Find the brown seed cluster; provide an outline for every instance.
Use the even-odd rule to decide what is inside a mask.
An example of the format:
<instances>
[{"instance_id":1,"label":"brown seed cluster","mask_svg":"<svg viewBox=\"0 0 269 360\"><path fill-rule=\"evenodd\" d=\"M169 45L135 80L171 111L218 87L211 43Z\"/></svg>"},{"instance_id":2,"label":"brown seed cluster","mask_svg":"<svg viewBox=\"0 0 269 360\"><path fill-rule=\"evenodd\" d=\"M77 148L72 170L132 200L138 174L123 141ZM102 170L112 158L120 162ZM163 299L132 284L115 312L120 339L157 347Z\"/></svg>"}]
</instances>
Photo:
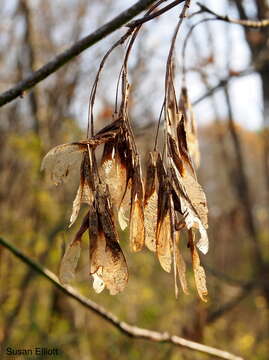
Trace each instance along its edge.
<instances>
[{"instance_id":1,"label":"brown seed cluster","mask_svg":"<svg viewBox=\"0 0 269 360\"><path fill-rule=\"evenodd\" d=\"M140 158L126 108L128 83L125 77L126 93L123 97L119 113L115 114L113 122L90 138L74 143L60 145L50 150L43 160L42 166L56 184L61 183L70 173L70 169L80 161L80 184L73 205L70 226L76 221L82 203L86 203L89 209L74 239L67 248L60 266L60 281L66 283L73 279L80 255L82 234L88 230L90 243L90 274L93 279L94 290L98 293L107 288L112 295L121 292L126 286L128 279L128 273L126 261L120 246L117 228L124 230L128 227L131 251L138 252L145 246L156 254L162 268L169 273L174 268L176 296L178 292L178 280L185 294L189 292L186 277L186 266L180 248L180 233L185 229L188 234L188 246L191 253L194 275L198 293L202 300L206 301L207 290L204 270L200 263L197 248L204 253L208 252L207 223L207 208L205 195L197 180L195 168L199 160L199 154L195 123L186 88L182 89L178 105L174 97L169 95L165 109L164 144L162 155L156 148L148 154L145 180L142 176ZM95 152L97 146L104 144L103 154L99 164ZM197 241L194 237L198 233Z\"/></svg>"}]
</instances>

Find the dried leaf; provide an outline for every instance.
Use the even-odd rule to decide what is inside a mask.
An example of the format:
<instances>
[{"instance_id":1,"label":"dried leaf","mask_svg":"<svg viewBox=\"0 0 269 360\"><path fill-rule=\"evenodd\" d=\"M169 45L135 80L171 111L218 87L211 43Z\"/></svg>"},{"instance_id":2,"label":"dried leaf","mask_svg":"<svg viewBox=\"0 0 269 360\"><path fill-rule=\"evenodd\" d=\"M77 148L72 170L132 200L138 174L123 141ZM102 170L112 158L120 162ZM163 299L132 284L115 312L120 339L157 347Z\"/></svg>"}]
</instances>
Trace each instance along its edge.
<instances>
[{"instance_id":1,"label":"dried leaf","mask_svg":"<svg viewBox=\"0 0 269 360\"><path fill-rule=\"evenodd\" d=\"M204 269L200 264L200 260L199 255L195 247L193 239L193 234L191 229L189 232L189 240L192 257L192 260L194 275L197 291L199 295L200 298L205 302L207 302L206 295L207 297L208 293L206 285L206 277Z\"/></svg>"},{"instance_id":2,"label":"dried leaf","mask_svg":"<svg viewBox=\"0 0 269 360\"><path fill-rule=\"evenodd\" d=\"M61 283L66 284L73 280L75 277L75 272L78 262L80 256L81 248L81 241L74 240L76 241L73 241L68 245L64 255L61 262L59 274L59 278Z\"/></svg>"}]
</instances>

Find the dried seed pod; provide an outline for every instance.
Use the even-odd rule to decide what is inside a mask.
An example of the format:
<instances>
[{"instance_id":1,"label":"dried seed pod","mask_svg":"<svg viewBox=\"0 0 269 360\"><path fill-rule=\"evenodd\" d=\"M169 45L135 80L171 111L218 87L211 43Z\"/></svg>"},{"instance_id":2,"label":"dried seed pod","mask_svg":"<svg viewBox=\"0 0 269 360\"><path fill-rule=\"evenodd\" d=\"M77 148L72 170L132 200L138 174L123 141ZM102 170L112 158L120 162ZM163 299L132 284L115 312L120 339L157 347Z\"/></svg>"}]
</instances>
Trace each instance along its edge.
<instances>
[{"instance_id":1,"label":"dried seed pod","mask_svg":"<svg viewBox=\"0 0 269 360\"><path fill-rule=\"evenodd\" d=\"M128 279L128 273L126 261L118 242L118 238L114 223L111 205L110 206L109 197L105 185L100 184L97 189L96 196L96 208L93 207L90 213L90 218L89 222L90 226L90 272L92 276L94 273L94 290L100 292L105 287L109 290L111 295L114 295L122 291L126 286Z\"/></svg>"},{"instance_id":2,"label":"dried seed pod","mask_svg":"<svg viewBox=\"0 0 269 360\"><path fill-rule=\"evenodd\" d=\"M92 182L93 175L92 174L91 175L92 171L90 164L89 154L86 152L83 157L82 164L81 162L80 180L80 184L75 198L73 202L72 214L71 214L69 227L71 227L76 220L78 216L80 208L82 203L87 203L85 204L91 205L93 201L93 193L94 185Z\"/></svg>"},{"instance_id":3,"label":"dried seed pod","mask_svg":"<svg viewBox=\"0 0 269 360\"><path fill-rule=\"evenodd\" d=\"M89 147L94 148L99 145L105 143L114 139L117 133L116 129L115 131L105 132L92 138L86 140L82 140L78 142L70 143L59 145L51 149L45 156L42 161L41 170L45 170L45 171L50 177L51 181L57 185L63 182L68 176L72 170L76 170L81 162L83 153L88 151Z\"/></svg>"},{"instance_id":4,"label":"dried seed pod","mask_svg":"<svg viewBox=\"0 0 269 360\"><path fill-rule=\"evenodd\" d=\"M72 241L67 247L64 255L60 265L59 278L61 283L66 284L70 283L75 277L75 272L78 262L80 256L81 248L81 241L75 239L75 241Z\"/></svg>"},{"instance_id":5,"label":"dried seed pod","mask_svg":"<svg viewBox=\"0 0 269 360\"><path fill-rule=\"evenodd\" d=\"M179 248L180 236L178 231L176 234L177 239L176 241L177 245L175 250L176 260L176 265L179 279L183 292L188 295L189 293L186 277L186 265L183 257Z\"/></svg>"},{"instance_id":6,"label":"dried seed pod","mask_svg":"<svg viewBox=\"0 0 269 360\"><path fill-rule=\"evenodd\" d=\"M132 179L130 178L127 185L126 189L121 202L120 205L118 212L118 221L120 226L122 230L125 230L127 227L129 223L131 207L131 197L132 183Z\"/></svg>"},{"instance_id":7,"label":"dried seed pod","mask_svg":"<svg viewBox=\"0 0 269 360\"><path fill-rule=\"evenodd\" d=\"M197 134L197 128L195 119L194 114L191 103L189 99L187 88L183 88L181 93L180 104L180 109L184 115L185 120L186 132L186 137L188 145L188 150L190 155L196 166L197 168L200 164L200 155L198 139Z\"/></svg>"},{"instance_id":8,"label":"dried seed pod","mask_svg":"<svg viewBox=\"0 0 269 360\"><path fill-rule=\"evenodd\" d=\"M127 178L127 171L126 164L122 160L119 154L115 143L107 143L104 148L104 151L101 163L102 163L102 168L103 181L108 185L111 198L116 210L118 210L120 206L125 190Z\"/></svg>"},{"instance_id":9,"label":"dried seed pod","mask_svg":"<svg viewBox=\"0 0 269 360\"><path fill-rule=\"evenodd\" d=\"M149 250L156 251L156 235L157 227L158 205L158 198L156 186L157 178L157 167L156 169L157 164L158 152L150 152L147 165L147 170L145 188L144 210L145 226L145 243Z\"/></svg>"},{"instance_id":10,"label":"dried seed pod","mask_svg":"<svg viewBox=\"0 0 269 360\"><path fill-rule=\"evenodd\" d=\"M144 201L143 185L141 177L141 172L139 163L137 158L136 164L133 170L131 200L130 226L130 246L132 251L137 252L143 249L145 238L144 220L143 199Z\"/></svg>"},{"instance_id":11,"label":"dried seed pod","mask_svg":"<svg viewBox=\"0 0 269 360\"><path fill-rule=\"evenodd\" d=\"M194 235L192 231L193 230L189 230L189 244L191 252L192 258L192 262L194 274L195 282L197 290L198 293L201 299L205 302L207 302L206 295L207 297L208 293L206 285L206 277L204 269L200 264L200 260L199 255L195 247L194 242Z\"/></svg>"}]
</instances>

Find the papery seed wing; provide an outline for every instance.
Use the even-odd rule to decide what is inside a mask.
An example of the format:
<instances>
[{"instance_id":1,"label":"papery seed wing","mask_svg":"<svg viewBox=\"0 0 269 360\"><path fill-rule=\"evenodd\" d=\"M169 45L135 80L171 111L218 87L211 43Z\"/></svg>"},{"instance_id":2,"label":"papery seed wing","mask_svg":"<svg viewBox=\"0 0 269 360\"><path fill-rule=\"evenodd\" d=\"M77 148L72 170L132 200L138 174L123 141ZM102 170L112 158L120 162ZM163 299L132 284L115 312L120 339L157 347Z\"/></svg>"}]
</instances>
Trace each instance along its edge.
<instances>
[{"instance_id":1,"label":"papery seed wing","mask_svg":"<svg viewBox=\"0 0 269 360\"><path fill-rule=\"evenodd\" d=\"M138 199L137 199L133 201L131 210L130 221L130 246L132 251L137 252L142 250L144 245L145 236L144 227L144 215L142 201Z\"/></svg>"},{"instance_id":2,"label":"papery seed wing","mask_svg":"<svg viewBox=\"0 0 269 360\"><path fill-rule=\"evenodd\" d=\"M176 263L178 275L181 286L184 293L188 295L189 293L186 277L186 265L183 257L178 246L179 246L179 232L177 232L177 241L178 245L176 248Z\"/></svg>"},{"instance_id":3,"label":"papery seed wing","mask_svg":"<svg viewBox=\"0 0 269 360\"><path fill-rule=\"evenodd\" d=\"M131 195L132 183L132 179L129 179L126 190L120 205L118 212L118 221L121 229L124 230L126 229L129 223L131 207Z\"/></svg>"},{"instance_id":4,"label":"papery seed wing","mask_svg":"<svg viewBox=\"0 0 269 360\"><path fill-rule=\"evenodd\" d=\"M196 244L197 248L204 254L206 254L207 253L209 248L209 244L207 232L204 226L201 221L191 209L187 208L186 209L184 219L187 229L198 229L200 234L200 238Z\"/></svg>"},{"instance_id":5,"label":"papery seed wing","mask_svg":"<svg viewBox=\"0 0 269 360\"><path fill-rule=\"evenodd\" d=\"M198 167L200 163L200 155L198 139L197 134L197 128L195 119L194 114L191 103L189 99L188 92L186 88L184 88L183 87L181 96L180 105L181 109L184 114L186 130L186 137L188 145L188 149L191 157L195 164L197 168Z\"/></svg>"},{"instance_id":6,"label":"papery seed wing","mask_svg":"<svg viewBox=\"0 0 269 360\"><path fill-rule=\"evenodd\" d=\"M185 175L184 174L184 165L180 155L179 152L175 139L169 134L168 133L168 138L169 152L171 157L181 176Z\"/></svg>"},{"instance_id":7,"label":"papery seed wing","mask_svg":"<svg viewBox=\"0 0 269 360\"><path fill-rule=\"evenodd\" d=\"M105 144L102 160L102 170L103 178L104 182L108 185L110 194L111 196L112 202L117 210L118 210L124 194L126 186L127 176L127 170L126 165L122 162L114 144Z\"/></svg>"},{"instance_id":8,"label":"papery seed wing","mask_svg":"<svg viewBox=\"0 0 269 360\"><path fill-rule=\"evenodd\" d=\"M82 203L87 203L85 204L91 205L93 201L93 188L92 177L91 175L92 171L90 165L89 154L85 153L81 164L80 177L80 184L75 198L73 202L72 214L71 214L69 227L71 227L77 218L79 213L80 208Z\"/></svg>"},{"instance_id":9,"label":"papery seed wing","mask_svg":"<svg viewBox=\"0 0 269 360\"><path fill-rule=\"evenodd\" d=\"M192 256L192 260L194 275L197 291L199 295L200 299L207 303L206 295L207 297L208 293L206 283L206 277L204 269L200 264L200 260L199 255L195 247L193 240L192 230L190 230L189 233L189 239L191 252Z\"/></svg>"},{"instance_id":10,"label":"papery seed wing","mask_svg":"<svg viewBox=\"0 0 269 360\"><path fill-rule=\"evenodd\" d=\"M103 278L103 270L100 266L96 272L92 274L93 282L93 287L94 291L98 294L102 292L104 289L105 288L105 284Z\"/></svg>"},{"instance_id":11,"label":"papery seed wing","mask_svg":"<svg viewBox=\"0 0 269 360\"><path fill-rule=\"evenodd\" d=\"M68 144L63 144L55 147L49 151L43 159L41 166L41 170L45 170L45 172L49 175L52 182L57 185L63 182L68 176L72 170L76 170L80 165L82 158L82 153L87 150L87 145L74 144L70 143Z\"/></svg>"},{"instance_id":12,"label":"papery seed wing","mask_svg":"<svg viewBox=\"0 0 269 360\"><path fill-rule=\"evenodd\" d=\"M166 272L170 272L171 270L172 259L171 250L171 235L170 216L168 210L159 224L158 222L157 237L157 255L160 263L162 267Z\"/></svg>"},{"instance_id":13,"label":"papery seed wing","mask_svg":"<svg viewBox=\"0 0 269 360\"><path fill-rule=\"evenodd\" d=\"M63 257L60 265L59 278L61 283L66 284L73 280L75 277L75 272L78 262L80 256L81 248L81 241L72 241L67 247L65 253Z\"/></svg>"},{"instance_id":14,"label":"papery seed wing","mask_svg":"<svg viewBox=\"0 0 269 360\"><path fill-rule=\"evenodd\" d=\"M127 284L128 280L128 271L126 261L120 246L117 241L113 241L110 239L106 238L105 264L106 264L103 268L103 278L105 285L110 292L111 295L114 295L118 293L123 291Z\"/></svg>"},{"instance_id":15,"label":"papery seed wing","mask_svg":"<svg viewBox=\"0 0 269 360\"><path fill-rule=\"evenodd\" d=\"M186 162L189 165L193 173L195 173L191 157L190 157L187 140L187 136L185 126L184 116L183 116L179 124L178 123L177 132L178 146L181 157L185 163Z\"/></svg>"},{"instance_id":16,"label":"papery seed wing","mask_svg":"<svg viewBox=\"0 0 269 360\"><path fill-rule=\"evenodd\" d=\"M154 190L150 197L146 200L144 208L145 230L145 243L148 249L152 251L156 251L156 239L157 225L158 203L158 196L156 190Z\"/></svg>"},{"instance_id":17,"label":"papery seed wing","mask_svg":"<svg viewBox=\"0 0 269 360\"><path fill-rule=\"evenodd\" d=\"M137 163L134 169L133 179L132 182L131 203L130 226L130 244L131 250L136 252L142 250L144 243L145 239L144 218L144 212L143 207L144 203L143 188L139 163Z\"/></svg>"},{"instance_id":18,"label":"papery seed wing","mask_svg":"<svg viewBox=\"0 0 269 360\"><path fill-rule=\"evenodd\" d=\"M116 231L114 222L113 218L112 209L109 203L109 197L102 184L98 188L97 199L98 213L99 223L105 238L105 250L103 262L102 264L103 268L102 276L105 286L109 289L111 296L123 291L127 283L128 279L128 271L126 261L118 242L118 236Z\"/></svg>"},{"instance_id":19,"label":"papery seed wing","mask_svg":"<svg viewBox=\"0 0 269 360\"><path fill-rule=\"evenodd\" d=\"M191 203L202 223L205 228L207 228L208 224L207 214L208 214L207 202L206 199L205 194L201 186L197 181L195 177L188 171L186 171L184 176L182 178L182 182L187 193Z\"/></svg>"},{"instance_id":20,"label":"papery seed wing","mask_svg":"<svg viewBox=\"0 0 269 360\"><path fill-rule=\"evenodd\" d=\"M145 244L149 250L154 251L156 251L156 237L157 225L158 203L158 197L156 189L154 189L153 193L146 199L145 200L144 211L145 233Z\"/></svg>"}]
</instances>

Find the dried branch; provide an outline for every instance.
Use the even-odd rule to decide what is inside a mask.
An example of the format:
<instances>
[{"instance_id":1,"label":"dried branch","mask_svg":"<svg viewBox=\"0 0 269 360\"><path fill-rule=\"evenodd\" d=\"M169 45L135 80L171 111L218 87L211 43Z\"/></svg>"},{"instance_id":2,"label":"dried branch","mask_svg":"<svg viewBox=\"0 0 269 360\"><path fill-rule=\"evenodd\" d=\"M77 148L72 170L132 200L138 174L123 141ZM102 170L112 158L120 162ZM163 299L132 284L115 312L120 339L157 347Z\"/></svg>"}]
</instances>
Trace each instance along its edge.
<instances>
[{"instance_id":1,"label":"dried branch","mask_svg":"<svg viewBox=\"0 0 269 360\"><path fill-rule=\"evenodd\" d=\"M247 20L241 19L237 19L231 18L226 15L224 16L216 13L212 10L210 9L206 6L198 2L197 5L199 5L201 10L201 12L205 12L210 14L214 16L216 20L219 20L234 24L243 25L241 26L256 28L261 28L268 27L269 25L269 19L264 19L259 21Z\"/></svg>"},{"instance_id":2,"label":"dried branch","mask_svg":"<svg viewBox=\"0 0 269 360\"><path fill-rule=\"evenodd\" d=\"M224 351L198 343L191 341L175 335L171 335L167 332L161 333L159 332L141 328L131 325L119 319L113 314L109 312L99 305L83 296L71 286L63 286L60 284L56 275L47 269L43 267L31 259L14 246L0 237L0 245L7 249L23 262L49 281L66 295L75 300L88 309L92 311L115 327L125 335L133 338L149 340L150 341L162 343L167 343L185 348L212 356L216 358L231 360L243 360L242 358L225 351Z\"/></svg>"},{"instance_id":3,"label":"dried branch","mask_svg":"<svg viewBox=\"0 0 269 360\"><path fill-rule=\"evenodd\" d=\"M0 107L10 102L16 98L23 95L24 91L28 90L52 74L68 62L78 55L104 38L118 29L136 16L141 12L145 10L157 0L139 0L132 6L118 15L112 20L108 22L89 35L76 42L69 48L44 65L36 71L32 73L26 78L13 87L1 94L0 95Z\"/></svg>"}]
</instances>

